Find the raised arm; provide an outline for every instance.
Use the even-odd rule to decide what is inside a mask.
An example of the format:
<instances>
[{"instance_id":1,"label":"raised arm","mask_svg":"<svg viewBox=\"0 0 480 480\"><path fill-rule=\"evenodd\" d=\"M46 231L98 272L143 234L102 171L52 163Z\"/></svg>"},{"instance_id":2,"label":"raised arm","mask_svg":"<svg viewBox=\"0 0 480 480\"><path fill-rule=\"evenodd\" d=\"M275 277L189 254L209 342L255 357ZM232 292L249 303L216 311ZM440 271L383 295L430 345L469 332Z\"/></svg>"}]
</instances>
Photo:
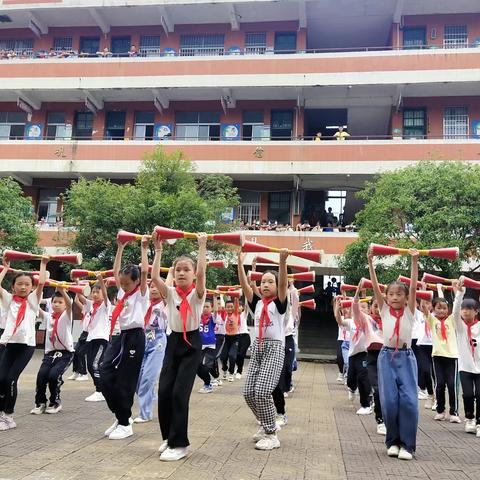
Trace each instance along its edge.
<instances>
[{"instance_id":1,"label":"raised arm","mask_svg":"<svg viewBox=\"0 0 480 480\"><path fill-rule=\"evenodd\" d=\"M170 267L168 271L167 277L165 281L166 286L169 287L173 286L174 284L174 272L173 267Z\"/></svg>"},{"instance_id":2,"label":"raised arm","mask_svg":"<svg viewBox=\"0 0 480 480\"><path fill-rule=\"evenodd\" d=\"M66 307L67 314L70 319L72 318L72 300L69 296L65 289L61 287L57 287L57 292L58 290L61 294L64 300Z\"/></svg>"},{"instance_id":3,"label":"raised arm","mask_svg":"<svg viewBox=\"0 0 480 480\"><path fill-rule=\"evenodd\" d=\"M345 326L342 319L341 312L341 304L342 298L341 296L337 296L334 300L334 316L337 323L339 327L343 327Z\"/></svg>"},{"instance_id":4,"label":"raised arm","mask_svg":"<svg viewBox=\"0 0 480 480\"><path fill-rule=\"evenodd\" d=\"M462 325L461 312L461 306L464 296L466 290L463 284L463 277L459 277L461 278L457 281L453 281L452 284L454 290L455 296L453 304L452 313L456 326Z\"/></svg>"},{"instance_id":5,"label":"raised arm","mask_svg":"<svg viewBox=\"0 0 480 480\"><path fill-rule=\"evenodd\" d=\"M245 253L240 251L239 250L237 264L239 281L243 291L245 298L248 302L252 302L253 298L253 291L249 281L246 274L244 267Z\"/></svg>"},{"instance_id":6,"label":"raised arm","mask_svg":"<svg viewBox=\"0 0 480 480\"><path fill-rule=\"evenodd\" d=\"M45 285L46 277L46 267L51 257L47 256L42 256L40 267L37 288L36 286L35 292L39 303L41 301L44 285Z\"/></svg>"},{"instance_id":7,"label":"raised arm","mask_svg":"<svg viewBox=\"0 0 480 480\"><path fill-rule=\"evenodd\" d=\"M166 284L160 276L160 265L162 252L163 248L161 239L159 239L155 231L154 231L152 235L153 242L155 247L155 254L153 262L151 274L151 278L153 283L157 288L160 294L165 301L167 298L168 289Z\"/></svg>"},{"instance_id":8,"label":"raised arm","mask_svg":"<svg viewBox=\"0 0 480 480\"><path fill-rule=\"evenodd\" d=\"M363 277L359 283L354 295L352 305L352 317L355 323L360 324L362 328L366 328L366 324L368 320L368 318L366 314L360 310L359 295L362 287L363 281Z\"/></svg>"},{"instance_id":9,"label":"raised arm","mask_svg":"<svg viewBox=\"0 0 480 480\"><path fill-rule=\"evenodd\" d=\"M369 247L367 255L370 278L373 286L374 295L378 305L380 311L383 307L384 303L384 298L378 282L375 269L373 264L373 260L374 256L372 251Z\"/></svg>"},{"instance_id":10,"label":"raised arm","mask_svg":"<svg viewBox=\"0 0 480 480\"><path fill-rule=\"evenodd\" d=\"M120 278L119 278L121 267L121 263L124 249L127 242L124 243L120 242L117 238L117 250L114 262L113 269L117 288L120 288Z\"/></svg>"},{"instance_id":11,"label":"raised arm","mask_svg":"<svg viewBox=\"0 0 480 480\"><path fill-rule=\"evenodd\" d=\"M99 283L102 294L104 301L103 299L104 304L108 307L109 301L108 294L104 279L101 273L97 272L96 278L98 283Z\"/></svg>"},{"instance_id":12,"label":"raised arm","mask_svg":"<svg viewBox=\"0 0 480 480\"><path fill-rule=\"evenodd\" d=\"M277 292L279 301L283 303L287 297L288 281L288 277L287 266L286 261L289 254L288 249L281 249L279 256L279 267L278 286L278 290Z\"/></svg>"},{"instance_id":13,"label":"raised arm","mask_svg":"<svg viewBox=\"0 0 480 480\"><path fill-rule=\"evenodd\" d=\"M411 256L411 272L410 279L411 277L410 289L410 293L408 299L408 306L413 315L416 309L416 295L418 279L418 265L419 253L417 249L410 249L409 252Z\"/></svg>"},{"instance_id":14,"label":"raised arm","mask_svg":"<svg viewBox=\"0 0 480 480\"><path fill-rule=\"evenodd\" d=\"M198 244L199 246L197 262L196 281L196 290L198 298L203 298L205 294L206 286L206 254L207 234L203 233L198 233Z\"/></svg>"},{"instance_id":15,"label":"raised arm","mask_svg":"<svg viewBox=\"0 0 480 480\"><path fill-rule=\"evenodd\" d=\"M85 296L79 293L77 293L74 298L74 304L81 310L82 310L86 302L86 300Z\"/></svg>"},{"instance_id":16,"label":"raised arm","mask_svg":"<svg viewBox=\"0 0 480 480\"><path fill-rule=\"evenodd\" d=\"M143 234L141 242L141 269L140 282L140 286L141 296L145 296L148 287L147 283L148 271L148 254L147 256L149 240L148 236L144 235Z\"/></svg>"},{"instance_id":17,"label":"raised arm","mask_svg":"<svg viewBox=\"0 0 480 480\"><path fill-rule=\"evenodd\" d=\"M1 272L0 273L0 300L2 297L3 293L5 290L1 286L3 281L5 277L8 272L9 267L10 269L10 264L7 259L3 258L3 268Z\"/></svg>"}]
</instances>

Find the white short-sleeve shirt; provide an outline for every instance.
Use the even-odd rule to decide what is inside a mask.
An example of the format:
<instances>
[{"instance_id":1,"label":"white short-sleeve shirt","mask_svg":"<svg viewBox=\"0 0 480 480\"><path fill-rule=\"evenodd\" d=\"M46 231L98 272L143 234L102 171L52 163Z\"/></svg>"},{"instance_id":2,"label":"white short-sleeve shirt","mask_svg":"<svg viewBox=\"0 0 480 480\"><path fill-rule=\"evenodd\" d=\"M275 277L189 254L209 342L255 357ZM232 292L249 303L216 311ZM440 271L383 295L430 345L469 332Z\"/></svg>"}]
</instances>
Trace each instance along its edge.
<instances>
[{"instance_id":1,"label":"white short-sleeve shirt","mask_svg":"<svg viewBox=\"0 0 480 480\"><path fill-rule=\"evenodd\" d=\"M86 304L88 307L88 315L89 321L86 326L86 330L88 334L86 341L88 342L92 340L99 339L108 340L110 332L110 309L111 305L109 301L106 303L102 301L93 316L93 301L87 299Z\"/></svg>"},{"instance_id":2,"label":"white short-sleeve shirt","mask_svg":"<svg viewBox=\"0 0 480 480\"><path fill-rule=\"evenodd\" d=\"M175 287L167 287L167 295L166 302L168 314L168 324L172 331L182 333L183 331L183 322L179 310L182 299L178 294ZM187 316L186 331L191 331L198 330L201 319L201 317L206 296L206 291L201 299L199 298L195 289L193 289L187 297L187 301L189 302L192 314L189 312Z\"/></svg>"},{"instance_id":3,"label":"white short-sleeve shirt","mask_svg":"<svg viewBox=\"0 0 480 480\"><path fill-rule=\"evenodd\" d=\"M149 289L147 288L143 296L139 287L138 290L127 298L120 314L117 320L120 330L128 330L136 328L144 328L144 318L147 312L149 305ZM120 288L118 291L118 299L121 300L126 293Z\"/></svg>"},{"instance_id":4,"label":"white short-sleeve shirt","mask_svg":"<svg viewBox=\"0 0 480 480\"><path fill-rule=\"evenodd\" d=\"M45 354L55 350L65 350L70 352L74 351L73 345L72 328L72 316L66 312L63 312L58 321L56 335L53 344L52 341L52 335L54 324L54 320L51 313L45 313L46 319Z\"/></svg>"}]
</instances>

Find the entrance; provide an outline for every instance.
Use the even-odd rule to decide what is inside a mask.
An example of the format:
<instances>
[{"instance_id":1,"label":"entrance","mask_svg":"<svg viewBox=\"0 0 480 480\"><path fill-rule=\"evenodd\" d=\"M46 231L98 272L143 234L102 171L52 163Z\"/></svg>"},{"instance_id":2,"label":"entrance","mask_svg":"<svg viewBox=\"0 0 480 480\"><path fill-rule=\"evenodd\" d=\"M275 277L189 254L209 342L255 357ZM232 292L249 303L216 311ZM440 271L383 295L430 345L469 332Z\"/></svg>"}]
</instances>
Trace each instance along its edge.
<instances>
[{"instance_id":1,"label":"entrance","mask_svg":"<svg viewBox=\"0 0 480 480\"><path fill-rule=\"evenodd\" d=\"M346 127L348 123L348 109L305 109L304 122L304 136L308 139L313 138L319 131L322 135L322 139L329 140L333 139L333 136L340 125Z\"/></svg>"}]
</instances>

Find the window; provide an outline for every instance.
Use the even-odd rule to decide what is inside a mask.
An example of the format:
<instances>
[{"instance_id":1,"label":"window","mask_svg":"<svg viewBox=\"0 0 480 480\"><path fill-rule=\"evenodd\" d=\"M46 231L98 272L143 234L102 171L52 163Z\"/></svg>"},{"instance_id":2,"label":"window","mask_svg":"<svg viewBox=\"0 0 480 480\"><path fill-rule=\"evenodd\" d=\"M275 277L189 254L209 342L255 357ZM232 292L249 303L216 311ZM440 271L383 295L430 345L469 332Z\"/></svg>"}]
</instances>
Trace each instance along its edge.
<instances>
[{"instance_id":1,"label":"window","mask_svg":"<svg viewBox=\"0 0 480 480\"><path fill-rule=\"evenodd\" d=\"M128 52L131 46L131 36L122 36L120 37L113 37L111 43L111 51L113 55L120 56L128 56Z\"/></svg>"},{"instance_id":2,"label":"window","mask_svg":"<svg viewBox=\"0 0 480 480\"><path fill-rule=\"evenodd\" d=\"M343 216L347 193L346 191L328 191L327 195L327 199L325 202L325 210L327 214L325 221L327 226L329 222L334 225L343 223ZM328 209L331 208L331 211Z\"/></svg>"},{"instance_id":3,"label":"window","mask_svg":"<svg viewBox=\"0 0 480 480\"><path fill-rule=\"evenodd\" d=\"M272 110L271 115L271 140L290 140L292 135L293 123L293 110Z\"/></svg>"},{"instance_id":4,"label":"window","mask_svg":"<svg viewBox=\"0 0 480 480\"><path fill-rule=\"evenodd\" d=\"M217 55L223 55L224 51L224 34L205 34L203 35L181 35L180 40L180 55L185 56L194 56Z\"/></svg>"},{"instance_id":5,"label":"window","mask_svg":"<svg viewBox=\"0 0 480 480\"><path fill-rule=\"evenodd\" d=\"M140 41L140 55L145 57L154 56L160 56L160 36L141 36Z\"/></svg>"},{"instance_id":6,"label":"window","mask_svg":"<svg viewBox=\"0 0 480 480\"><path fill-rule=\"evenodd\" d=\"M75 116L74 129L74 138L81 140L91 139L92 135L93 127L93 112L76 112Z\"/></svg>"},{"instance_id":7,"label":"window","mask_svg":"<svg viewBox=\"0 0 480 480\"><path fill-rule=\"evenodd\" d=\"M469 131L469 120L467 107L461 106L455 107L446 107L444 111L443 128L443 134L445 139L467 138Z\"/></svg>"},{"instance_id":8,"label":"window","mask_svg":"<svg viewBox=\"0 0 480 480\"><path fill-rule=\"evenodd\" d=\"M86 53L91 55L95 55L100 49L100 41L99 37L81 37L80 40L80 52Z\"/></svg>"},{"instance_id":9,"label":"window","mask_svg":"<svg viewBox=\"0 0 480 480\"><path fill-rule=\"evenodd\" d=\"M0 139L7 139L14 140L23 139L24 137L25 126L27 118L26 117L26 113L22 112L0 112Z\"/></svg>"},{"instance_id":10,"label":"window","mask_svg":"<svg viewBox=\"0 0 480 480\"><path fill-rule=\"evenodd\" d=\"M38 221L45 220L47 224L52 225L56 225L57 216L57 212L58 192L55 190L40 190L39 195L39 201L38 206L37 217Z\"/></svg>"},{"instance_id":11,"label":"window","mask_svg":"<svg viewBox=\"0 0 480 480\"><path fill-rule=\"evenodd\" d=\"M243 140L261 140L263 136L264 126L264 111L243 111Z\"/></svg>"},{"instance_id":12,"label":"window","mask_svg":"<svg viewBox=\"0 0 480 480\"><path fill-rule=\"evenodd\" d=\"M240 205L238 211L238 219L241 220L246 224L252 224L260 220L260 219L261 192L243 191L239 191L240 201Z\"/></svg>"},{"instance_id":13,"label":"window","mask_svg":"<svg viewBox=\"0 0 480 480\"><path fill-rule=\"evenodd\" d=\"M276 54L287 54L296 53L296 32L275 32L275 44L274 49Z\"/></svg>"},{"instance_id":14,"label":"window","mask_svg":"<svg viewBox=\"0 0 480 480\"><path fill-rule=\"evenodd\" d=\"M416 27L412 28L403 28L403 47L406 49L412 49L421 48L426 45L426 27Z\"/></svg>"},{"instance_id":15,"label":"window","mask_svg":"<svg viewBox=\"0 0 480 480\"><path fill-rule=\"evenodd\" d=\"M403 114L403 134L404 138L419 138L421 139L426 137L426 112L425 108L420 108L416 109L404 109Z\"/></svg>"},{"instance_id":16,"label":"window","mask_svg":"<svg viewBox=\"0 0 480 480\"><path fill-rule=\"evenodd\" d=\"M29 55L33 55L33 39L12 39L10 40L0 40L0 49L9 50L14 50L17 54L21 54L25 50Z\"/></svg>"},{"instance_id":17,"label":"window","mask_svg":"<svg viewBox=\"0 0 480 480\"><path fill-rule=\"evenodd\" d=\"M459 48L468 47L468 42L467 25L446 25L444 29L444 48Z\"/></svg>"},{"instance_id":18,"label":"window","mask_svg":"<svg viewBox=\"0 0 480 480\"><path fill-rule=\"evenodd\" d=\"M106 139L117 140L124 140L125 132L125 122L126 112L122 111L112 111L106 112L105 135Z\"/></svg>"},{"instance_id":19,"label":"window","mask_svg":"<svg viewBox=\"0 0 480 480\"><path fill-rule=\"evenodd\" d=\"M269 192L268 217L267 221L277 221L280 223L290 223L290 204L291 192Z\"/></svg>"},{"instance_id":20,"label":"window","mask_svg":"<svg viewBox=\"0 0 480 480\"><path fill-rule=\"evenodd\" d=\"M250 54L264 54L266 50L266 32L255 32L253 33L246 33L245 40L245 53Z\"/></svg>"},{"instance_id":21,"label":"window","mask_svg":"<svg viewBox=\"0 0 480 480\"><path fill-rule=\"evenodd\" d=\"M154 112L135 112L134 139L139 140L152 140L154 133Z\"/></svg>"},{"instance_id":22,"label":"window","mask_svg":"<svg viewBox=\"0 0 480 480\"><path fill-rule=\"evenodd\" d=\"M176 112L176 139L183 140L219 140L220 134L220 112Z\"/></svg>"},{"instance_id":23,"label":"window","mask_svg":"<svg viewBox=\"0 0 480 480\"><path fill-rule=\"evenodd\" d=\"M56 52L59 53L63 50L70 51L72 50L72 38L70 37L61 37L59 38L54 38L54 43L53 47Z\"/></svg>"},{"instance_id":24,"label":"window","mask_svg":"<svg viewBox=\"0 0 480 480\"><path fill-rule=\"evenodd\" d=\"M49 112L47 115L47 125L45 138L49 140L60 140L72 137L71 136L71 125L67 130L67 126L65 122L65 114L62 112Z\"/></svg>"}]
</instances>

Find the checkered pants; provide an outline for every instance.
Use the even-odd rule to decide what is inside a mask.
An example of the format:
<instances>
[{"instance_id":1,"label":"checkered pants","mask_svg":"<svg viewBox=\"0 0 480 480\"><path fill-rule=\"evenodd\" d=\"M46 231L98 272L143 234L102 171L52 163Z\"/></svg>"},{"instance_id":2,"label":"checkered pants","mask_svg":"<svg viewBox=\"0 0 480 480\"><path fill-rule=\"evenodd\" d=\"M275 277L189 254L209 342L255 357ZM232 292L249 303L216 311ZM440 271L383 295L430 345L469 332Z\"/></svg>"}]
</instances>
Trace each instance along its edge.
<instances>
[{"instance_id":1,"label":"checkered pants","mask_svg":"<svg viewBox=\"0 0 480 480\"><path fill-rule=\"evenodd\" d=\"M272 392L278 384L283 366L285 351L284 347L281 341L267 338L263 338L260 347L256 338L251 349L251 357L244 390L244 397L247 404L261 424L267 434L274 433L276 429L275 419L276 417L276 411L272 396Z\"/></svg>"}]
</instances>

